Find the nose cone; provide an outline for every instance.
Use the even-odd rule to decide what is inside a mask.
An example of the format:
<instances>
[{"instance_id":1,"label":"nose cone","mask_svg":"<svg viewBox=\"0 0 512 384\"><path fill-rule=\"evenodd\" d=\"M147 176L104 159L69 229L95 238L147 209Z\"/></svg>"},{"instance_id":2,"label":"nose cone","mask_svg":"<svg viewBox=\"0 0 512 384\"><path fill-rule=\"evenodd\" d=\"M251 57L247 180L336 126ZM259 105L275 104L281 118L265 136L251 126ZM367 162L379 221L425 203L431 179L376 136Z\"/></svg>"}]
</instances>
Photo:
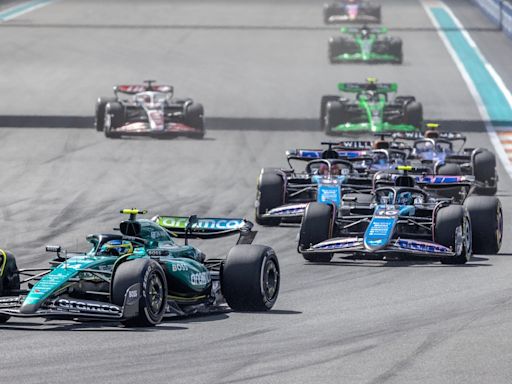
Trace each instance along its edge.
<instances>
[{"instance_id":1,"label":"nose cone","mask_svg":"<svg viewBox=\"0 0 512 384\"><path fill-rule=\"evenodd\" d=\"M40 305L38 303L32 304L34 303L26 303L24 302L20 308L20 313L25 314L34 314L38 309Z\"/></svg>"}]
</instances>

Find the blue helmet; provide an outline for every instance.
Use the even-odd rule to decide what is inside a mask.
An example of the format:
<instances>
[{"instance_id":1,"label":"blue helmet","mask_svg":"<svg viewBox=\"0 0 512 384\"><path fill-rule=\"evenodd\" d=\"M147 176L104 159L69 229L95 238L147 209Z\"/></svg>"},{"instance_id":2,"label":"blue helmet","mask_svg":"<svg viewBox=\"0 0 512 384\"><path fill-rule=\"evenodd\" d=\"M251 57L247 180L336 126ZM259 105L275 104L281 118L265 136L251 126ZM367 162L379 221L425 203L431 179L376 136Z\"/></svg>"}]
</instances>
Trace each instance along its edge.
<instances>
[{"instance_id":1,"label":"blue helmet","mask_svg":"<svg viewBox=\"0 0 512 384\"><path fill-rule=\"evenodd\" d=\"M124 240L110 240L102 245L98 253L100 255L116 256L120 256L133 253L133 246L131 242Z\"/></svg>"}]
</instances>

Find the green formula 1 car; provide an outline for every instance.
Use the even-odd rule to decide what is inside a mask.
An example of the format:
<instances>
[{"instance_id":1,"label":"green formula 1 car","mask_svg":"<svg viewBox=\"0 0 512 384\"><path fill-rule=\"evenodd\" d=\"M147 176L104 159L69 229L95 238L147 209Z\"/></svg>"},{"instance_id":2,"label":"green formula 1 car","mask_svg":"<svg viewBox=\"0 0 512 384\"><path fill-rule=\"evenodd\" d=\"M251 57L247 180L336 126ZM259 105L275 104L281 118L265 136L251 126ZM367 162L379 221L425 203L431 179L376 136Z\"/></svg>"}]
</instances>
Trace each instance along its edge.
<instances>
[{"instance_id":1,"label":"green formula 1 car","mask_svg":"<svg viewBox=\"0 0 512 384\"><path fill-rule=\"evenodd\" d=\"M128 326L152 326L160 322L164 317L179 316L216 311L229 308L240 311L266 311L273 307L278 295L280 279L278 259L270 247L251 244L255 234L251 229L253 224L243 219L208 218L165 216L157 216L151 220L137 219L136 215L145 212L133 209L121 211L131 217L121 223L117 234L94 234L86 237L90 244L89 251L82 253L62 251L60 246L47 246L47 251L57 253L47 268L17 269L15 257L11 253L0 251L0 323L5 322L11 317L37 317L61 319L119 321ZM224 259L207 259L199 249L188 244L190 238L214 238L239 233L239 240ZM172 237L185 238L184 244L178 244Z\"/></svg>"},{"instance_id":2,"label":"green formula 1 car","mask_svg":"<svg viewBox=\"0 0 512 384\"><path fill-rule=\"evenodd\" d=\"M330 37L328 45L328 56L330 63L356 63L360 62L369 63L395 63L400 64L403 62L402 39L383 35L387 33L388 29L383 27L375 28L371 28L367 26L359 28L346 27L339 29L343 34L342 36Z\"/></svg>"},{"instance_id":3,"label":"green formula 1 car","mask_svg":"<svg viewBox=\"0 0 512 384\"><path fill-rule=\"evenodd\" d=\"M413 96L396 96L391 101L388 94L397 92L398 87L396 83L378 83L375 78L369 78L367 83L338 83L338 89L342 92L355 94L355 99L351 100L337 95L327 95L322 97L320 109L320 128L330 135L354 133L412 132L420 130L423 124L423 107Z\"/></svg>"}]
</instances>

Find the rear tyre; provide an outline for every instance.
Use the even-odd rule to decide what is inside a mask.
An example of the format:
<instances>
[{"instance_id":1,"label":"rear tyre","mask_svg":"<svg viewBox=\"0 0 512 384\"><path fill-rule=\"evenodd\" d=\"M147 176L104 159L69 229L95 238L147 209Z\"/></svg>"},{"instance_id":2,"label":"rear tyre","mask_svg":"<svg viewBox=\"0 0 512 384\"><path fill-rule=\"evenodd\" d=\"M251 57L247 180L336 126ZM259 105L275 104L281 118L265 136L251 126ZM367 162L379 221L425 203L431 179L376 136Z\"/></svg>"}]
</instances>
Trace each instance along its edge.
<instances>
[{"instance_id":1,"label":"rear tyre","mask_svg":"<svg viewBox=\"0 0 512 384\"><path fill-rule=\"evenodd\" d=\"M338 7L334 4L325 4L324 7L323 11L323 15L324 23L326 24L330 24L333 23L329 20L331 16L337 15L340 12L339 7Z\"/></svg>"},{"instance_id":2,"label":"rear tyre","mask_svg":"<svg viewBox=\"0 0 512 384\"><path fill-rule=\"evenodd\" d=\"M440 263L447 264L464 264L472 257L472 234L470 217L462 206L458 205L450 205L439 209L435 217L434 237L434 241L439 244L451 248L457 255L450 257L442 258Z\"/></svg>"},{"instance_id":3,"label":"rear tyre","mask_svg":"<svg viewBox=\"0 0 512 384\"><path fill-rule=\"evenodd\" d=\"M283 177L276 170L267 170L263 169L258 181L255 214L255 219L258 224L266 226L278 226L281 222L281 218L266 218L262 216L270 210L284 204L284 199L285 189Z\"/></svg>"},{"instance_id":4,"label":"rear tyre","mask_svg":"<svg viewBox=\"0 0 512 384\"><path fill-rule=\"evenodd\" d=\"M167 284L164 272L161 267L156 261L145 258L123 262L117 269L113 278L112 287L112 302L121 307L124 303L127 290L132 286L136 284L140 284L140 291L138 305L138 315L134 318L128 319L121 322L127 326L153 326L161 322L167 305Z\"/></svg>"},{"instance_id":5,"label":"rear tyre","mask_svg":"<svg viewBox=\"0 0 512 384\"><path fill-rule=\"evenodd\" d=\"M421 129L423 124L423 108L421 103L414 101L415 102L410 102L405 105L404 110L404 123L410 125L414 126L416 128Z\"/></svg>"},{"instance_id":6,"label":"rear tyre","mask_svg":"<svg viewBox=\"0 0 512 384\"><path fill-rule=\"evenodd\" d=\"M312 202L306 208L299 232L299 248L305 249L309 248L313 245L317 244L330 238L332 233L333 206L327 204ZM328 262L332 259L333 255L332 253L312 253L308 254L302 254L304 259L310 262Z\"/></svg>"},{"instance_id":7,"label":"rear tyre","mask_svg":"<svg viewBox=\"0 0 512 384\"><path fill-rule=\"evenodd\" d=\"M484 183L487 186L481 187L477 187L476 191L478 194L491 196L496 194L497 190L497 184L496 161L495 155L491 152L481 148L473 157L472 161L473 163L473 170L475 178L478 182Z\"/></svg>"},{"instance_id":8,"label":"rear tyre","mask_svg":"<svg viewBox=\"0 0 512 384\"><path fill-rule=\"evenodd\" d=\"M104 122L104 133L107 138L120 138L121 134L115 131L116 128L122 127L125 123L125 112L124 108L122 104L118 102L111 102L106 105L105 117Z\"/></svg>"},{"instance_id":9,"label":"rear tyre","mask_svg":"<svg viewBox=\"0 0 512 384\"><path fill-rule=\"evenodd\" d=\"M0 254L0 268L3 264L5 266L0 271L0 296L7 296L16 294L20 287L20 280L15 258L13 254L7 251L2 251ZM0 314L0 323L6 323L11 317L7 315Z\"/></svg>"},{"instance_id":10,"label":"rear tyre","mask_svg":"<svg viewBox=\"0 0 512 384\"><path fill-rule=\"evenodd\" d=\"M501 247L503 235L503 216L502 207L499 199L494 196L479 196L475 195L469 197L465 200L464 204L471 218L473 237L472 236L474 253L481 254L497 254Z\"/></svg>"},{"instance_id":11,"label":"rear tyre","mask_svg":"<svg viewBox=\"0 0 512 384\"><path fill-rule=\"evenodd\" d=\"M336 95L325 95L321 97L320 114L320 129L323 131L325 127L325 122L326 118L325 118L327 106L328 103L332 101L339 101L340 97Z\"/></svg>"},{"instance_id":12,"label":"rear tyre","mask_svg":"<svg viewBox=\"0 0 512 384\"><path fill-rule=\"evenodd\" d=\"M184 113L184 124L197 129L199 131L189 134L188 136L196 139L200 139L204 138L205 133L204 120L204 109L202 104L197 103L193 103L187 107Z\"/></svg>"},{"instance_id":13,"label":"rear tyre","mask_svg":"<svg viewBox=\"0 0 512 384\"><path fill-rule=\"evenodd\" d=\"M376 5L370 4L367 9L367 13L372 16L376 19L375 23L381 23L381 7L380 5Z\"/></svg>"},{"instance_id":14,"label":"rear tyre","mask_svg":"<svg viewBox=\"0 0 512 384\"><path fill-rule=\"evenodd\" d=\"M273 249L269 247L260 245L237 245L231 249L223 266L221 277L221 289L228 305L235 311L267 311L271 309L277 300L280 284L280 273L278 260Z\"/></svg>"},{"instance_id":15,"label":"rear tyre","mask_svg":"<svg viewBox=\"0 0 512 384\"><path fill-rule=\"evenodd\" d=\"M437 168L436 173L437 175L454 176L458 176L462 175L462 171L460 165L452 163L446 163L441 165Z\"/></svg>"},{"instance_id":16,"label":"rear tyre","mask_svg":"<svg viewBox=\"0 0 512 384\"><path fill-rule=\"evenodd\" d=\"M344 106L341 102L337 101L329 101L326 106L326 111L324 127L325 133L328 135L335 135L336 133L334 130L336 127L343 123Z\"/></svg>"},{"instance_id":17,"label":"rear tyre","mask_svg":"<svg viewBox=\"0 0 512 384\"><path fill-rule=\"evenodd\" d=\"M106 105L110 102L115 102L117 98L109 97L103 97L98 99L96 103L95 114L95 126L96 130L100 132L104 130L105 115L105 111Z\"/></svg>"}]
</instances>

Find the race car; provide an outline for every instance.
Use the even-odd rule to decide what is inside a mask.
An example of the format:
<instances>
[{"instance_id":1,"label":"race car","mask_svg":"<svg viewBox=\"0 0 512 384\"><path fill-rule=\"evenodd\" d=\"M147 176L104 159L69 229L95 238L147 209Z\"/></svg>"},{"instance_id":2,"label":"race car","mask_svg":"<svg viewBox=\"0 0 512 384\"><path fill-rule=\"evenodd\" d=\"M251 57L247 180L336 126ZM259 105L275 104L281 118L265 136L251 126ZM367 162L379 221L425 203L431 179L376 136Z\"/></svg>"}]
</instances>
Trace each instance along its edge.
<instances>
[{"instance_id":1,"label":"race car","mask_svg":"<svg viewBox=\"0 0 512 384\"><path fill-rule=\"evenodd\" d=\"M492 195L497 194L498 174L496 167L496 159L494 153L484 148L465 148L466 136L458 132L444 132L439 130L439 124L433 123L428 123L426 133L415 132L396 133L392 135L394 143L403 143L406 141L414 141L410 147L409 163L421 163L422 166L430 165L434 173L441 175L473 175L476 180L480 184L477 188L479 194Z\"/></svg>"},{"instance_id":2,"label":"race car","mask_svg":"<svg viewBox=\"0 0 512 384\"><path fill-rule=\"evenodd\" d=\"M328 44L328 58L331 63L394 63L401 64L403 61L402 40L396 37L384 36L388 31L385 27L373 28L366 26L359 27L344 27L339 30L344 34L341 36L330 37Z\"/></svg>"},{"instance_id":3,"label":"race car","mask_svg":"<svg viewBox=\"0 0 512 384\"><path fill-rule=\"evenodd\" d=\"M341 23L381 23L381 6L379 5L360 0L343 0L330 4L324 4L323 13L324 23L328 24Z\"/></svg>"},{"instance_id":4,"label":"race car","mask_svg":"<svg viewBox=\"0 0 512 384\"><path fill-rule=\"evenodd\" d=\"M283 222L292 223L300 223L307 204L312 201L323 201L328 198L333 199L332 195L341 196L341 192L348 193L354 191L370 193L372 186L372 181L364 174L359 174L351 162L349 158L341 159L333 155L334 151L331 148L323 151L311 150L295 150L287 151L287 160L291 168L287 169L279 168L263 168L258 179L255 207L255 219L258 224L268 226L277 226ZM304 171L297 171L292 165L293 160L307 161Z\"/></svg>"},{"instance_id":5,"label":"race car","mask_svg":"<svg viewBox=\"0 0 512 384\"><path fill-rule=\"evenodd\" d=\"M203 106L189 98L180 99L173 97L174 89L171 85L158 85L152 80L148 80L142 85L118 85L114 87L115 97L102 97L97 100L95 112L95 126L97 131L103 131L107 138L119 138L123 136L150 136L162 138L167 137L185 136L202 140L205 134L204 113ZM121 95L129 96L122 100Z\"/></svg>"},{"instance_id":6,"label":"race car","mask_svg":"<svg viewBox=\"0 0 512 384\"><path fill-rule=\"evenodd\" d=\"M416 101L415 96L397 96L390 102L388 94L397 92L398 88L397 83L378 83L376 78L368 78L366 83L338 83L338 89L342 92L356 95L354 100L336 95L326 95L322 97L320 107L320 127L329 135L356 133L411 132L421 130L423 123L423 111L422 104Z\"/></svg>"},{"instance_id":7,"label":"race car","mask_svg":"<svg viewBox=\"0 0 512 384\"><path fill-rule=\"evenodd\" d=\"M445 264L464 264L470 259L473 252L477 253L496 254L501 246L503 231L503 217L500 200L493 196L481 196L474 194L474 186L470 176L460 176L412 175L406 173L393 175L391 185L389 177L383 184L377 183L372 203L360 202L353 195L340 210L334 203L310 203L307 207L300 227L298 250L308 262L329 262L335 253L343 254L345 259L393 260L420 258L430 260L438 260ZM446 197L443 191L451 191L451 197ZM412 170L412 167L402 167L397 170Z\"/></svg>"},{"instance_id":8,"label":"race car","mask_svg":"<svg viewBox=\"0 0 512 384\"><path fill-rule=\"evenodd\" d=\"M2 283L0 287L0 322L5 322L11 317L38 317L59 319L119 321L127 326L153 326L161 322L163 318L213 312L230 308L236 311L267 311L272 308L278 296L280 281L279 263L275 253L270 247L251 244L256 233L252 231L252 223L242 219L157 216L152 219L137 219L137 215L147 212L134 209L120 211L129 215L129 219L121 222L118 234L94 234L87 237L91 249L81 253L63 251L60 246L47 246L47 251L57 254L47 268L18 269L13 254L0 251L0 260ZM189 238L215 238L239 233L238 242L223 259L209 259L197 248L189 245ZM185 239L183 244L177 244L175 237ZM27 287L20 290L20 282Z\"/></svg>"}]
</instances>

